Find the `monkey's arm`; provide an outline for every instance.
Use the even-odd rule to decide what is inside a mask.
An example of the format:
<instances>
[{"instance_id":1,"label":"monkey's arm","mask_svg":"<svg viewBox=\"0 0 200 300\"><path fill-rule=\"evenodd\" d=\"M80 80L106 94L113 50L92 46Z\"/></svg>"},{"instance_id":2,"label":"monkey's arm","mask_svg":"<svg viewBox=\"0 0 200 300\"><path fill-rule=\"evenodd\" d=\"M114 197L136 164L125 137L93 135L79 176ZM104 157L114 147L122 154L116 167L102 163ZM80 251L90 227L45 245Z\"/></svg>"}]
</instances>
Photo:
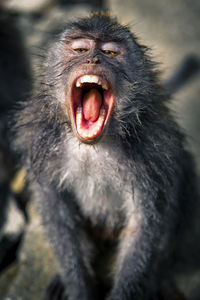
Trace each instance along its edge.
<instances>
[{"instance_id":1,"label":"monkey's arm","mask_svg":"<svg viewBox=\"0 0 200 300\"><path fill-rule=\"evenodd\" d=\"M42 217L48 236L56 255L58 261L60 273L65 290L65 296L67 300L86 300L93 299L91 288L92 284L91 283L85 266L84 265L78 239L77 240L76 224L72 202L69 194L66 195L66 199L62 199L62 196L57 194L53 188L49 187L43 183L42 186L42 199L40 196L40 202Z\"/></svg>"},{"instance_id":2,"label":"monkey's arm","mask_svg":"<svg viewBox=\"0 0 200 300\"><path fill-rule=\"evenodd\" d=\"M119 247L120 251L116 265L116 271L114 279L114 285L108 298L110 300L137 300L150 299L156 291L156 286L157 282L155 277L158 263L162 253L162 245L166 245L168 239L168 235L165 231L167 224L167 218L165 213L159 211L155 204L157 199L152 199L160 196L158 194L153 188L134 193L139 198L135 200L141 203L142 210L139 218L134 215L129 218L128 224L122 233ZM149 292L148 286L153 287ZM173 223L173 219L169 221Z\"/></svg>"}]
</instances>

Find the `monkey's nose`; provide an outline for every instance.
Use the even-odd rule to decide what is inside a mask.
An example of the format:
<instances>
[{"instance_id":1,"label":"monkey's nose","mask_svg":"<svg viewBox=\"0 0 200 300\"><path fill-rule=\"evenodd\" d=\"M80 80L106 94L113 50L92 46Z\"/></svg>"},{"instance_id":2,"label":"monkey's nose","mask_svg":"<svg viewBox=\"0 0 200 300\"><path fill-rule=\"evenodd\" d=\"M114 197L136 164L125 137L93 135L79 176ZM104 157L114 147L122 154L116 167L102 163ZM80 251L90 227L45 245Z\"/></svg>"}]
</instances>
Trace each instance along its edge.
<instances>
[{"instance_id":1,"label":"monkey's nose","mask_svg":"<svg viewBox=\"0 0 200 300\"><path fill-rule=\"evenodd\" d=\"M89 64L99 64L100 62L99 58L95 57L94 58L88 59L86 59L86 63Z\"/></svg>"}]
</instances>

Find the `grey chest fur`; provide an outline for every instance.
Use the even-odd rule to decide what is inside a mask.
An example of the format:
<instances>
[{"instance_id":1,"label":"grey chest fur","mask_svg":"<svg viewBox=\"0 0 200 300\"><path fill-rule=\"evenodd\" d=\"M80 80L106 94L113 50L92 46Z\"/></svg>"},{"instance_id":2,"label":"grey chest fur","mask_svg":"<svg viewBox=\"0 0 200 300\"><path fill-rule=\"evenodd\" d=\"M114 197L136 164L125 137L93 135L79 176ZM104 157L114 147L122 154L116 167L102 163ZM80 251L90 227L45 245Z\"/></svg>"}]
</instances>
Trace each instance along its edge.
<instances>
[{"instance_id":1,"label":"grey chest fur","mask_svg":"<svg viewBox=\"0 0 200 300\"><path fill-rule=\"evenodd\" d=\"M131 173L121 159L121 156L115 147L110 147L102 143L94 146L91 145L79 144L74 138L67 143L65 152L66 154L65 160L63 163L60 185L64 185L67 189L72 190L83 213L87 217L89 216L94 224L100 222L112 228L124 221L124 216L127 216L135 211L134 203L133 190L131 183L133 179Z\"/></svg>"}]
</instances>

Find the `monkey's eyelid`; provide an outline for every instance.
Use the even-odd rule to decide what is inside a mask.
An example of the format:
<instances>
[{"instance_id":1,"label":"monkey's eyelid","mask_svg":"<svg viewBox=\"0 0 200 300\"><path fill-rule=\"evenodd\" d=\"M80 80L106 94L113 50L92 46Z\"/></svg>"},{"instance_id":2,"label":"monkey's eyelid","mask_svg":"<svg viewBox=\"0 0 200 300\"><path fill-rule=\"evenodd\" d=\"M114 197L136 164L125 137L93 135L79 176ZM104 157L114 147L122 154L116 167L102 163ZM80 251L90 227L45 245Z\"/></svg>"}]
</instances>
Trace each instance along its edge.
<instances>
[{"instance_id":1,"label":"monkey's eyelid","mask_svg":"<svg viewBox=\"0 0 200 300\"><path fill-rule=\"evenodd\" d=\"M121 48L123 47L118 44L120 43L114 42L107 42L105 43L101 43L100 46L101 50L104 51L113 51L111 52L119 53Z\"/></svg>"},{"instance_id":2,"label":"monkey's eyelid","mask_svg":"<svg viewBox=\"0 0 200 300\"><path fill-rule=\"evenodd\" d=\"M85 48L75 48L73 49L75 52L82 53L86 52L90 49Z\"/></svg>"},{"instance_id":3,"label":"monkey's eyelid","mask_svg":"<svg viewBox=\"0 0 200 300\"><path fill-rule=\"evenodd\" d=\"M106 50L102 49L101 51L106 54L109 55L115 55L119 53L116 51L110 50Z\"/></svg>"}]
</instances>

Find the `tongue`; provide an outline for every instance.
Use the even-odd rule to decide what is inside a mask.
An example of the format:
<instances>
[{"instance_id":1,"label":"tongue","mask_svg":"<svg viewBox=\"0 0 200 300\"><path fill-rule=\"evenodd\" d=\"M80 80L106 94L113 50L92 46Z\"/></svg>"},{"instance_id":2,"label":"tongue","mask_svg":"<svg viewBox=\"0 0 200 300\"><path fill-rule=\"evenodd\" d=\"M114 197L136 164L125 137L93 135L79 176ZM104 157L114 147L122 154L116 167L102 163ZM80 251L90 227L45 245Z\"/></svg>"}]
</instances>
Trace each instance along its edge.
<instances>
[{"instance_id":1,"label":"tongue","mask_svg":"<svg viewBox=\"0 0 200 300\"><path fill-rule=\"evenodd\" d=\"M98 118L99 117L100 109L102 102L101 94L94 88L92 89L84 95L83 100L83 110L84 118L89 121L95 122Z\"/></svg>"}]
</instances>

